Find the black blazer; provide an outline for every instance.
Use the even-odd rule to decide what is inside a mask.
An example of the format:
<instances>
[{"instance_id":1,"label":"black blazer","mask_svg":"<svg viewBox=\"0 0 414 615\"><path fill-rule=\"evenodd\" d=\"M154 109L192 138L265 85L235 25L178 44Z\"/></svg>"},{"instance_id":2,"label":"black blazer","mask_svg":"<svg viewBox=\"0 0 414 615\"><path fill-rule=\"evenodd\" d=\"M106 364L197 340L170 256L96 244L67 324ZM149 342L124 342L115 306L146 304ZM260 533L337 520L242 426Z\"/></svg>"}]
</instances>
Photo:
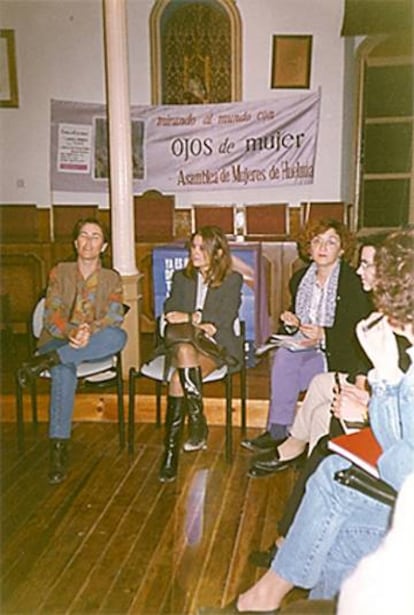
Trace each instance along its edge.
<instances>
[{"instance_id":1,"label":"black blazer","mask_svg":"<svg viewBox=\"0 0 414 615\"><path fill-rule=\"evenodd\" d=\"M354 270L345 262L341 260L336 301L335 321L332 327L325 327L326 354L329 371L354 372L356 368L367 360L356 337L355 330L355 325L372 311L372 305L367 292L363 291L360 280ZM292 297L291 311L295 313L295 304L298 287L301 280L309 267L309 266L294 273L289 284Z\"/></svg>"},{"instance_id":2,"label":"black blazer","mask_svg":"<svg viewBox=\"0 0 414 615\"><path fill-rule=\"evenodd\" d=\"M240 273L232 271L224 280L220 286L208 289L202 314L202 322L213 324L217 330L215 338L219 345L224 346L229 354L240 362L243 351L240 337L236 336L233 329L234 322L238 315L241 302L241 291L243 279ZM171 292L164 304L164 314L171 311L194 312L196 304L196 277L190 278L184 275L184 270L178 270L173 275Z\"/></svg>"}]
</instances>

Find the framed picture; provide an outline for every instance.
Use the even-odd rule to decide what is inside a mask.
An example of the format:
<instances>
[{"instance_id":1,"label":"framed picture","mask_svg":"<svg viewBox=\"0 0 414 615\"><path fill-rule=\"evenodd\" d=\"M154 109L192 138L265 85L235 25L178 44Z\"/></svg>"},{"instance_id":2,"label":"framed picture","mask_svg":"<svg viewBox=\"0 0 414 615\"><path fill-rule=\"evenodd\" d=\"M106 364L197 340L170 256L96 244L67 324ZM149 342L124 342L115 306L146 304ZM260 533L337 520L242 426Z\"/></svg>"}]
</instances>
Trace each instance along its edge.
<instances>
[{"instance_id":1,"label":"framed picture","mask_svg":"<svg viewBox=\"0 0 414 615\"><path fill-rule=\"evenodd\" d=\"M6 29L0 30L0 107L18 107L18 98L17 77L16 66L15 45L14 30Z\"/></svg>"},{"instance_id":2,"label":"framed picture","mask_svg":"<svg viewBox=\"0 0 414 615\"><path fill-rule=\"evenodd\" d=\"M312 35L273 35L272 56L271 88L299 88L308 89L310 84L312 42Z\"/></svg>"}]
</instances>

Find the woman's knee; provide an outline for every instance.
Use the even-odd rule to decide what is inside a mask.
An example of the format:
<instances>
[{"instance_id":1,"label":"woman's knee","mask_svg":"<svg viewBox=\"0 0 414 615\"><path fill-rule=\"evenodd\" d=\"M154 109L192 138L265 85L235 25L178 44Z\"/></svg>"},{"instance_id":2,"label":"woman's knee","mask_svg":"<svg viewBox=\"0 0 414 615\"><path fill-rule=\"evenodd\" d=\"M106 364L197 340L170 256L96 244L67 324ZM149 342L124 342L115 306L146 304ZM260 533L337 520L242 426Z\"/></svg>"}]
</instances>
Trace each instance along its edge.
<instances>
[{"instance_id":1,"label":"woman's knee","mask_svg":"<svg viewBox=\"0 0 414 615\"><path fill-rule=\"evenodd\" d=\"M198 354L196 350L192 344L181 343L176 345L174 356L176 365L180 367L186 367L198 365Z\"/></svg>"}]
</instances>

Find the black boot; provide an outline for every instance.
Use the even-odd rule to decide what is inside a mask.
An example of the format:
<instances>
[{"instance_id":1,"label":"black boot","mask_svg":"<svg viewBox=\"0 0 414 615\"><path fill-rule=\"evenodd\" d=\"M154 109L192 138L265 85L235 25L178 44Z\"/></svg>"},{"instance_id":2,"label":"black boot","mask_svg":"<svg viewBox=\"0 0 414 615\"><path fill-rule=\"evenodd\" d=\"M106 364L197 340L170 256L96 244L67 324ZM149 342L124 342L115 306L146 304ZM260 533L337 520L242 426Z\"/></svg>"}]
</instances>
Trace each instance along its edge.
<instances>
[{"instance_id":1,"label":"black boot","mask_svg":"<svg viewBox=\"0 0 414 615\"><path fill-rule=\"evenodd\" d=\"M18 379L20 386L24 387L43 371L48 370L57 365L61 362L58 354L55 350L47 353L35 356L28 362L23 363L22 367L18 370Z\"/></svg>"},{"instance_id":2,"label":"black boot","mask_svg":"<svg viewBox=\"0 0 414 615\"><path fill-rule=\"evenodd\" d=\"M172 482L176 479L180 446L181 434L184 415L184 397L176 397L168 396L165 430L165 450L159 476L160 482Z\"/></svg>"},{"instance_id":3,"label":"black boot","mask_svg":"<svg viewBox=\"0 0 414 615\"><path fill-rule=\"evenodd\" d=\"M189 417L188 430L188 439L184 444L183 449L188 452L207 448L207 443L208 429L206 419L203 413L202 382L201 371L199 367L191 367L189 368L179 368L178 370L181 384L183 388L187 404L187 408Z\"/></svg>"},{"instance_id":4,"label":"black boot","mask_svg":"<svg viewBox=\"0 0 414 615\"><path fill-rule=\"evenodd\" d=\"M67 472L67 461L68 455L67 446L68 440L64 439L51 439L50 443L49 458L49 469L48 478L49 484L55 485L61 483L66 478Z\"/></svg>"}]
</instances>

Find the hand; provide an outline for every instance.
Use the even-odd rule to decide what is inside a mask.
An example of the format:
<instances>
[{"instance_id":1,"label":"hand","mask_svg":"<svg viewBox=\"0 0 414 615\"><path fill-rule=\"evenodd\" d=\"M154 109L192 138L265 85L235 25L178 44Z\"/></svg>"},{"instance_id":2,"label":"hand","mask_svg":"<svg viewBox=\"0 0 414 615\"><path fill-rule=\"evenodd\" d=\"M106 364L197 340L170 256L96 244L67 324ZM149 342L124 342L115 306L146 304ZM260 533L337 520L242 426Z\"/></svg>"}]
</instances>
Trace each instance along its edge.
<instances>
[{"instance_id":1,"label":"hand","mask_svg":"<svg viewBox=\"0 0 414 615\"><path fill-rule=\"evenodd\" d=\"M324 328L318 325L310 324L302 324L299 329L304 336L314 341L315 344L323 340L324 338Z\"/></svg>"},{"instance_id":2,"label":"hand","mask_svg":"<svg viewBox=\"0 0 414 615\"><path fill-rule=\"evenodd\" d=\"M174 324L186 323L190 320L189 319L188 313L184 312L176 311L172 311L165 314L165 319L167 323Z\"/></svg>"},{"instance_id":3,"label":"hand","mask_svg":"<svg viewBox=\"0 0 414 615\"><path fill-rule=\"evenodd\" d=\"M367 413L367 408L369 399L369 395L366 391L362 391L353 385L343 385L341 392L336 395L331 408L333 415L340 420L356 422L362 422L366 419Z\"/></svg>"},{"instance_id":4,"label":"hand","mask_svg":"<svg viewBox=\"0 0 414 615\"><path fill-rule=\"evenodd\" d=\"M285 311L280 315L280 320L286 325L290 327L292 327L299 328L300 324L300 319L293 313L289 311Z\"/></svg>"},{"instance_id":5,"label":"hand","mask_svg":"<svg viewBox=\"0 0 414 615\"><path fill-rule=\"evenodd\" d=\"M69 337L69 345L74 348L78 349L86 346L89 342L90 337L91 333L90 328L90 324L84 323L78 327Z\"/></svg>"},{"instance_id":6,"label":"hand","mask_svg":"<svg viewBox=\"0 0 414 615\"><path fill-rule=\"evenodd\" d=\"M392 381L397 381L401 375L398 365L399 356L397 343L392 329L386 317L377 312L373 312L368 318L358 323L356 329L356 334L361 345L377 371L380 378Z\"/></svg>"},{"instance_id":7,"label":"hand","mask_svg":"<svg viewBox=\"0 0 414 615\"><path fill-rule=\"evenodd\" d=\"M213 324L209 323L204 323L200 325L199 324L199 328L203 330L209 337L214 337L217 331L216 327Z\"/></svg>"}]
</instances>

